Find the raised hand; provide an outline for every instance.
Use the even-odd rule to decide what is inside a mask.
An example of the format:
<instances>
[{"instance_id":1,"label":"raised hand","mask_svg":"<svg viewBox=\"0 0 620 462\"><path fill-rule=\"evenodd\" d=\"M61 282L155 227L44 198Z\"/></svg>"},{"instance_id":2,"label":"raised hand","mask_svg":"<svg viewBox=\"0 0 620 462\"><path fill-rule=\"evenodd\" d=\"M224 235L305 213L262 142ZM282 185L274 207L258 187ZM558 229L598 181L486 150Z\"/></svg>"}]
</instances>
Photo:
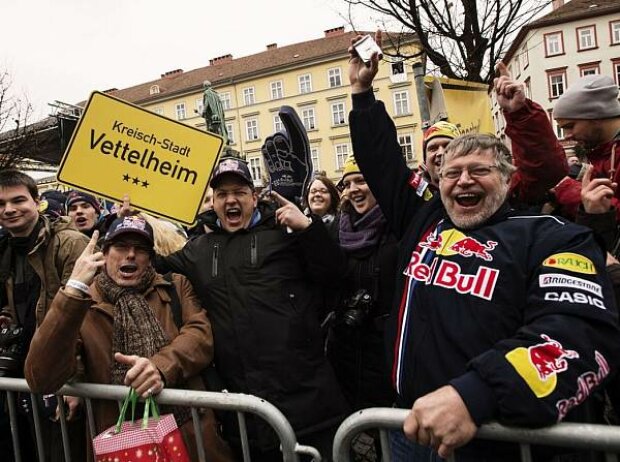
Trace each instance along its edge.
<instances>
[{"instance_id":1,"label":"raised hand","mask_svg":"<svg viewBox=\"0 0 620 462\"><path fill-rule=\"evenodd\" d=\"M586 212L590 214L599 214L608 212L612 206L612 198L618 185L607 178L598 178L592 179L593 165L588 165L582 179L581 199Z\"/></svg>"},{"instance_id":2,"label":"raised hand","mask_svg":"<svg viewBox=\"0 0 620 462\"><path fill-rule=\"evenodd\" d=\"M496 70L498 77L494 79L494 86L497 101L500 107L508 112L513 112L522 108L526 104L525 88L524 84L513 80L512 76L503 62L499 62L496 67Z\"/></svg>"},{"instance_id":3,"label":"raised hand","mask_svg":"<svg viewBox=\"0 0 620 462\"><path fill-rule=\"evenodd\" d=\"M125 375L124 384L135 389L138 395L146 398L154 394L161 392L164 387L164 383L162 379L161 374L153 362L146 358L135 355L126 355L116 352L113 358L118 362L130 366L130 368Z\"/></svg>"},{"instance_id":4,"label":"raised hand","mask_svg":"<svg viewBox=\"0 0 620 462\"><path fill-rule=\"evenodd\" d=\"M351 46L347 49L350 55L349 66L349 77L352 93L361 93L369 90L372 86L372 82L378 71L379 57L378 53L373 54L369 63L365 63L359 56L354 48L354 44L364 36L359 35L351 40ZM380 48L382 44L382 38L381 31L378 30L375 34L375 41Z\"/></svg>"},{"instance_id":5,"label":"raised hand","mask_svg":"<svg viewBox=\"0 0 620 462\"><path fill-rule=\"evenodd\" d=\"M287 227L293 231L300 231L307 228L311 222L309 218L303 214L301 210L296 205L289 201L279 194L272 191L271 196L280 207L276 211L275 215L277 223Z\"/></svg>"},{"instance_id":6,"label":"raised hand","mask_svg":"<svg viewBox=\"0 0 620 462\"><path fill-rule=\"evenodd\" d=\"M70 280L74 280L90 285L99 268L101 268L105 263L104 257L102 252L96 250L97 241L99 236L99 231L95 230L88 244L78 259L77 259L70 277ZM68 290L72 288L67 288Z\"/></svg>"}]
</instances>

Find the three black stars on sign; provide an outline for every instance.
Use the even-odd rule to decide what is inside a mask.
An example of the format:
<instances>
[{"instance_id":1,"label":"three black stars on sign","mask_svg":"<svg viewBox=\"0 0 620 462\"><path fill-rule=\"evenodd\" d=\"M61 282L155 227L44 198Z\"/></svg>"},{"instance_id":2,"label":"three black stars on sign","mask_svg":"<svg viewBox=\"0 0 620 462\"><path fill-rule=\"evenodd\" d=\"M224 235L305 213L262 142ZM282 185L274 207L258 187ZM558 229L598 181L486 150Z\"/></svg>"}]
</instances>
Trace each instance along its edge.
<instances>
[{"instance_id":1,"label":"three black stars on sign","mask_svg":"<svg viewBox=\"0 0 620 462\"><path fill-rule=\"evenodd\" d=\"M123 181L130 183L128 182L130 182L134 185L143 186L141 187L147 188L150 184L149 182L145 180L141 180L137 177L132 177L128 174L124 174L126 175L123 175Z\"/></svg>"}]
</instances>

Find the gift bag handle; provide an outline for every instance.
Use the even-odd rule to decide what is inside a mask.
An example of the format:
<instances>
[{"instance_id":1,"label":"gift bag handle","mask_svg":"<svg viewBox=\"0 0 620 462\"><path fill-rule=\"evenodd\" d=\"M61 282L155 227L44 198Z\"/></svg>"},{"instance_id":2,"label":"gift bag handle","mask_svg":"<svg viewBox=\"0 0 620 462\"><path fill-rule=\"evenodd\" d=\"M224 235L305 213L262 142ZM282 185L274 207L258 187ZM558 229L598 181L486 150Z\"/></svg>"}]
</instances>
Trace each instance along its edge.
<instances>
[{"instance_id":1,"label":"gift bag handle","mask_svg":"<svg viewBox=\"0 0 620 462\"><path fill-rule=\"evenodd\" d=\"M133 424L135 417L135 412L138 396L135 390L132 387L123 402L115 428L114 432L115 434L120 433L122 424L125 420L125 418L129 404L131 403L131 420Z\"/></svg>"},{"instance_id":2,"label":"gift bag handle","mask_svg":"<svg viewBox=\"0 0 620 462\"><path fill-rule=\"evenodd\" d=\"M148 426L149 415L154 418L159 419L160 415L159 410L157 404L155 400L152 396L149 396L145 402L142 426L141 428L144 429Z\"/></svg>"}]
</instances>

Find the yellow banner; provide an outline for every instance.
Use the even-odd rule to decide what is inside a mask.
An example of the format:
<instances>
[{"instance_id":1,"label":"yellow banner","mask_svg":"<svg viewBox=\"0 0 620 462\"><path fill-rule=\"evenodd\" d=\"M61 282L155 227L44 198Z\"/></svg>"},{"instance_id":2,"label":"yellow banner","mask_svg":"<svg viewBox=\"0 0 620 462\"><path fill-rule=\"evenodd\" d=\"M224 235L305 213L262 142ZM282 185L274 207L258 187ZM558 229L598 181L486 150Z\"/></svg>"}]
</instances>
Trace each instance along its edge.
<instances>
[{"instance_id":1,"label":"yellow banner","mask_svg":"<svg viewBox=\"0 0 620 462\"><path fill-rule=\"evenodd\" d=\"M223 146L223 139L216 135L185 125L99 92L93 92L61 162L57 177L60 182L115 201L121 201L124 194L130 194L132 206L152 214L190 225L194 222L208 185L213 168Z\"/></svg>"}]
</instances>

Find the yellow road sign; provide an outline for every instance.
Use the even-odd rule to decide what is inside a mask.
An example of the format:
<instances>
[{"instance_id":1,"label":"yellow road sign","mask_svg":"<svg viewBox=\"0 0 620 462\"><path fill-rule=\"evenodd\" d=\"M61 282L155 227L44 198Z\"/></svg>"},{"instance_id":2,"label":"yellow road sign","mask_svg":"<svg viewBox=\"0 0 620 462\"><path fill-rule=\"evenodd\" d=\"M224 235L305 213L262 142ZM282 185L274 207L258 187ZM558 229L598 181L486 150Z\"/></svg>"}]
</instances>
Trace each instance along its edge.
<instances>
[{"instance_id":1,"label":"yellow road sign","mask_svg":"<svg viewBox=\"0 0 620 462\"><path fill-rule=\"evenodd\" d=\"M120 202L124 194L130 195L132 205L147 212L177 221L188 225L193 223L201 205L213 169L223 145L223 139L219 136L185 125L99 92L93 92L63 157L57 176L60 182Z\"/></svg>"}]
</instances>

